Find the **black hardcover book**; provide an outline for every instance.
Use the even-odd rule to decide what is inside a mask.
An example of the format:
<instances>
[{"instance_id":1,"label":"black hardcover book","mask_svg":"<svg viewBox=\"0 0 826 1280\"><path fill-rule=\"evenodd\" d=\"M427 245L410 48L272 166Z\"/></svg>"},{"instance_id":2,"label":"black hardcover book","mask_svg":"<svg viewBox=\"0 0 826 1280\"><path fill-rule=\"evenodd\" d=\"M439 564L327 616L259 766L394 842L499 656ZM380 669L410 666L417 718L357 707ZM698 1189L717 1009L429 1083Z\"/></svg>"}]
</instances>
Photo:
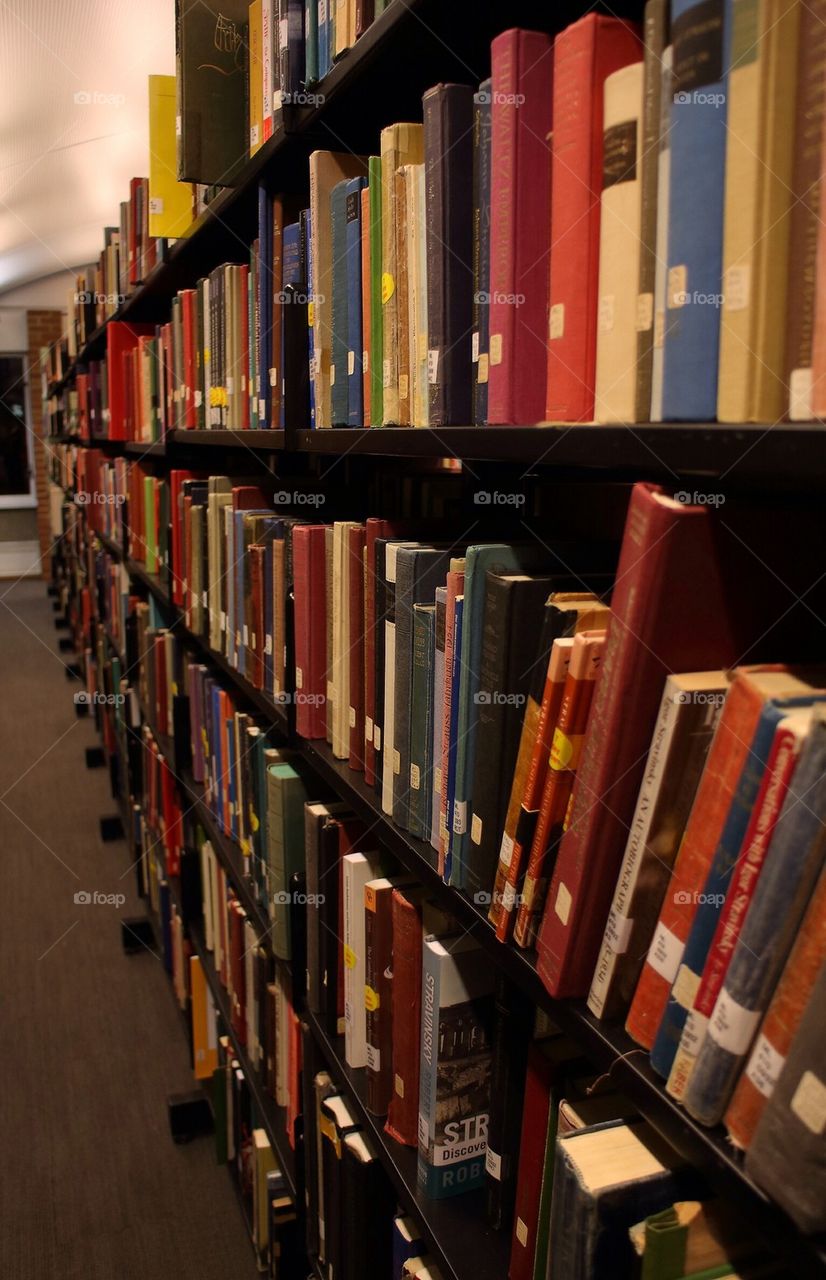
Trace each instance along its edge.
<instances>
[{"instance_id":1,"label":"black hardcover book","mask_svg":"<svg viewBox=\"0 0 826 1280\"><path fill-rule=\"evenodd\" d=\"M290 878L288 886L290 897L291 961L290 967L291 975L293 1008L299 1010L304 1008L306 993L307 957L307 879L304 871L296 871Z\"/></svg>"},{"instance_id":2,"label":"black hardcover book","mask_svg":"<svg viewBox=\"0 0 826 1280\"><path fill-rule=\"evenodd\" d=\"M473 230L473 89L467 85L441 84L427 91L423 98L424 144L426 195L426 252L428 291L427 299L430 395L429 426L434 427L468 424L471 420L473 275L472 252Z\"/></svg>"},{"instance_id":3,"label":"black hardcover book","mask_svg":"<svg viewBox=\"0 0 826 1280\"><path fill-rule=\"evenodd\" d=\"M176 0L176 69L178 132L177 176L180 181L228 186L247 158L249 141L246 102L246 85L248 65L248 5L246 0L223 0L219 8Z\"/></svg>"},{"instance_id":4,"label":"black hardcover book","mask_svg":"<svg viewBox=\"0 0 826 1280\"><path fill-rule=\"evenodd\" d=\"M496 979L494 1011L493 1051L491 1075L491 1095L486 1163L486 1215L491 1226L498 1230L510 1228L514 1210L528 1052L536 1014L535 1006L522 991L512 986L500 972Z\"/></svg>"},{"instance_id":5,"label":"black hardcover book","mask_svg":"<svg viewBox=\"0 0 826 1280\"><path fill-rule=\"evenodd\" d=\"M476 425L485 425L487 420L489 355L490 229L491 167L491 80L487 79L480 84L478 93L474 95L473 120L473 327L472 341L473 383L473 420Z\"/></svg>"},{"instance_id":6,"label":"black hardcover book","mask_svg":"<svg viewBox=\"0 0 826 1280\"><path fill-rule=\"evenodd\" d=\"M344 1139L357 1128L356 1120L344 1097L336 1094L322 1101L320 1115L323 1211L325 1232L324 1253L327 1266L326 1274L334 1280L343 1279L343 1261L348 1247L352 1246L353 1224L344 1217L344 1196L342 1163Z\"/></svg>"},{"instance_id":7,"label":"black hardcover book","mask_svg":"<svg viewBox=\"0 0 826 1280\"><path fill-rule=\"evenodd\" d=\"M467 888L470 893L491 892L512 782L527 697L530 690L532 670L543 622L545 602L554 585L552 578L488 572L486 577L478 700L477 745L471 800L470 840L467 845Z\"/></svg>"},{"instance_id":8,"label":"black hardcover book","mask_svg":"<svg viewBox=\"0 0 826 1280\"><path fill-rule=\"evenodd\" d=\"M396 1206L395 1194L384 1169L362 1133L356 1131L344 1137L342 1158L343 1190L343 1221L346 1225L342 1237L342 1269L339 1274L342 1280L362 1280L367 1276L380 1280L393 1280L393 1222Z\"/></svg>"},{"instance_id":9,"label":"black hardcover book","mask_svg":"<svg viewBox=\"0 0 826 1280\"><path fill-rule=\"evenodd\" d=\"M183 924L187 929L192 922L201 923L203 916L203 901L201 885L201 864L200 851L190 846L185 846L180 854L179 885L180 901Z\"/></svg>"}]
</instances>

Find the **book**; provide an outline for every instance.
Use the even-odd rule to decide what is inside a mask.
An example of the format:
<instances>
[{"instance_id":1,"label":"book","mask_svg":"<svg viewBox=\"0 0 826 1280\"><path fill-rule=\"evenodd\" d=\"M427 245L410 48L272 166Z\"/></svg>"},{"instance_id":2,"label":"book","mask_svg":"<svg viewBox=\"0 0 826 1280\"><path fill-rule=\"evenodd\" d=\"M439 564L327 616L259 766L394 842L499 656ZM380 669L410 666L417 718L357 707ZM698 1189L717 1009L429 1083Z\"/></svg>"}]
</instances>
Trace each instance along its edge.
<instances>
[{"instance_id":1,"label":"book","mask_svg":"<svg viewBox=\"0 0 826 1280\"><path fill-rule=\"evenodd\" d=\"M320 1100L318 1123L321 1139L320 1165L322 1173L320 1185L323 1219L319 1218L319 1235L323 1250L321 1259L328 1276L343 1276L347 1251L344 1212L345 1193L343 1169L344 1143L347 1136L356 1132L359 1126L344 1096L333 1094Z\"/></svg>"},{"instance_id":2,"label":"book","mask_svg":"<svg viewBox=\"0 0 826 1280\"><path fill-rule=\"evenodd\" d=\"M413 837L425 839L429 836L431 827L432 779L434 765L433 754L433 717L435 638L435 604L418 603L413 605L413 632L410 734L410 756L408 828Z\"/></svg>"},{"instance_id":3,"label":"book","mask_svg":"<svg viewBox=\"0 0 826 1280\"><path fill-rule=\"evenodd\" d=\"M494 1012L489 1115L485 1161L486 1179L485 1217L488 1223L497 1231L511 1226L514 1208L521 1133L520 1121L523 1109L528 1054L537 1021L535 1005L500 972L495 975Z\"/></svg>"},{"instance_id":4,"label":"book","mask_svg":"<svg viewBox=\"0 0 826 1280\"><path fill-rule=\"evenodd\" d=\"M365 665L364 588L365 584L364 565L366 546L366 530L363 524L350 524L347 538L348 572L348 593L347 606L350 620L349 637L349 680L348 715L349 737L349 767L359 771L364 771L364 719Z\"/></svg>"},{"instance_id":5,"label":"book","mask_svg":"<svg viewBox=\"0 0 826 1280\"><path fill-rule=\"evenodd\" d=\"M730 688L711 747L657 923L626 1022L626 1028L633 1039L650 1050L679 966L695 912L759 718L766 700L806 694L806 685L790 672L778 667L740 667Z\"/></svg>"},{"instance_id":6,"label":"book","mask_svg":"<svg viewBox=\"0 0 826 1280\"><path fill-rule=\"evenodd\" d=\"M750 1054L725 1113L724 1120L730 1140L740 1149L748 1148L767 1101L772 1095L779 1073L787 1056L826 955L826 929L823 922L826 909L826 875L822 869L799 931L762 1022Z\"/></svg>"},{"instance_id":7,"label":"book","mask_svg":"<svg viewBox=\"0 0 826 1280\"><path fill-rule=\"evenodd\" d=\"M553 128L554 44L545 33L514 28L496 36L491 47L491 101L490 216L487 421L492 424L535 423L543 418L548 274L538 267L547 259L551 196L550 136Z\"/></svg>"},{"instance_id":8,"label":"book","mask_svg":"<svg viewBox=\"0 0 826 1280\"><path fill-rule=\"evenodd\" d=\"M824 850L817 834L824 810L824 786L821 772L826 741L826 723L820 703L814 706L811 728L783 806L763 870L709 1022L708 1035L699 1052L683 1101L688 1112L705 1124L713 1124L723 1116L735 1084L790 949L823 864ZM807 797L805 805L798 803L801 796Z\"/></svg>"},{"instance_id":9,"label":"book","mask_svg":"<svg viewBox=\"0 0 826 1280\"><path fill-rule=\"evenodd\" d=\"M743 1231L736 1217L727 1212L724 1204L713 1198L704 1203L694 1200L679 1201L649 1216L631 1228L629 1233L632 1245L640 1259L641 1280L677 1280L690 1275L731 1275L732 1259L747 1259L748 1253Z\"/></svg>"},{"instance_id":10,"label":"book","mask_svg":"<svg viewBox=\"0 0 826 1280\"><path fill-rule=\"evenodd\" d=\"M217 1067L217 1052L215 1011L212 997L207 985L200 959L195 955L191 955L189 960L193 1049L193 1067L195 1078L199 1080L211 1079Z\"/></svg>"},{"instance_id":11,"label":"book","mask_svg":"<svg viewBox=\"0 0 826 1280\"><path fill-rule=\"evenodd\" d=\"M420 1029L424 892L395 887L392 893L392 934L393 978L391 992L391 1020L393 1086L388 1103L388 1115L386 1130L395 1140L409 1146L416 1146L419 1091Z\"/></svg>"},{"instance_id":12,"label":"book","mask_svg":"<svg viewBox=\"0 0 826 1280\"><path fill-rule=\"evenodd\" d=\"M651 367L650 418L652 422L663 422L663 388L666 320L668 312L668 247L671 147L671 119L673 64L673 47L669 41L662 52L660 96L659 140L656 158L657 170L657 218L655 244L656 262L654 275L653 320L653 345ZM666 8L670 10L670 4L666 1Z\"/></svg>"},{"instance_id":13,"label":"book","mask_svg":"<svg viewBox=\"0 0 826 1280\"><path fill-rule=\"evenodd\" d=\"M472 358L471 330L473 299L472 249L473 89L462 84L438 84L423 95L423 149L426 187L425 218L427 302L427 337L429 388L428 424L435 428L471 422L471 381Z\"/></svg>"},{"instance_id":14,"label":"book","mask_svg":"<svg viewBox=\"0 0 826 1280\"><path fill-rule=\"evenodd\" d=\"M400 1213L393 1218L393 1270L394 1280L398 1280L402 1275L405 1262L418 1257L425 1251L425 1245L415 1221L410 1217Z\"/></svg>"},{"instance_id":15,"label":"book","mask_svg":"<svg viewBox=\"0 0 826 1280\"><path fill-rule=\"evenodd\" d=\"M826 969L821 969L780 1076L759 1122L745 1159L747 1173L781 1206L805 1234L821 1233L826 1226L826 1182L823 1146L824 1119L823 1102L826 1090L823 1079L824 1041L823 1003L826 998Z\"/></svg>"},{"instance_id":16,"label":"book","mask_svg":"<svg viewBox=\"0 0 826 1280\"><path fill-rule=\"evenodd\" d=\"M770 847L771 839L810 724L810 707L792 711L775 707L764 709L704 889L704 899L699 906L658 1035L668 1044L664 1057L666 1063L673 1034L683 1018L676 1004L687 1011L668 1076L667 1091L677 1098L683 1098L708 1029L708 1020L725 979L729 963ZM774 730L758 792L753 796L759 766L759 737L766 741ZM742 808L748 812L751 799L751 810L741 844L737 847L737 827L742 819L737 809ZM734 865L726 866L733 849L737 850ZM713 901L726 892L722 909ZM708 940L716 909L717 919L712 938Z\"/></svg>"},{"instance_id":17,"label":"book","mask_svg":"<svg viewBox=\"0 0 826 1280\"><path fill-rule=\"evenodd\" d=\"M473 275L473 329L471 343L473 398L473 423L478 426L487 424L487 405L489 370L489 315L490 269L492 87L492 82L489 78L481 82L473 100L473 242L472 253Z\"/></svg>"},{"instance_id":18,"label":"book","mask_svg":"<svg viewBox=\"0 0 826 1280\"><path fill-rule=\"evenodd\" d=\"M217 19L211 11L200 6L194 8L176 0L176 113L180 126L177 133L177 179L181 181L211 185L230 185L247 156L249 137L247 124L246 85L248 58L248 0L228 0Z\"/></svg>"},{"instance_id":19,"label":"book","mask_svg":"<svg viewBox=\"0 0 826 1280\"><path fill-rule=\"evenodd\" d=\"M641 247L642 190L643 62L633 62L607 76L604 85L604 116L602 190L600 201L600 222L597 332L595 374L595 416L598 423L633 422L637 405L638 306Z\"/></svg>"},{"instance_id":20,"label":"book","mask_svg":"<svg viewBox=\"0 0 826 1280\"><path fill-rule=\"evenodd\" d=\"M191 184L176 181L176 85L174 76L150 75L148 79L149 99L149 182L148 228L150 236L177 238L186 234L193 220L193 194Z\"/></svg>"},{"instance_id":21,"label":"book","mask_svg":"<svg viewBox=\"0 0 826 1280\"><path fill-rule=\"evenodd\" d=\"M579 767L568 827L561 841L538 941L538 970L550 993L557 995L587 995L644 766L665 677L675 670L695 670L732 661L744 650L736 642L737 619L712 546L714 531L708 507L679 503L652 486L637 483L633 490L622 547L601 674L591 711L588 741ZM667 587L654 592L653 583L681 582L681 607L690 610L698 625L688 630L678 625ZM633 718L624 713L630 704L636 709Z\"/></svg>"},{"instance_id":22,"label":"book","mask_svg":"<svg viewBox=\"0 0 826 1280\"><path fill-rule=\"evenodd\" d=\"M362 228L361 224L362 208L362 191L366 186L366 177L358 176L347 183L345 190L345 217L347 320L347 400L348 410L347 421L350 426L359 427L364 426L363 381L362 287Z\"/></svg>"},{"instance_id":23,"label":"book","mask_svg":"<svg viewBox=\"0 0 826 1280\"><path fill-rule=\"evenodd\" d=\"M331 348L329 372L331 409L331 426L347 426L349 421L349 349L348 325L350 313L348 283L348 258L347 207L349 179L345 178L334 186L330 198L332 277Z\"/></svg>"},{"instance_id":24,"label":"book","mask_svg":"<svg viewBox=\"0 0 826 1280\"><path fill-rule=\"evenodd\" d=\"M294 591L295 695L297 732L308 739L323 738L325 731L325 708L327 681L326 656L325 525L296 525L292 532L292 542L295 586Z\"/></svg>"},{"instance_id":25,"label":"book","mask_svg":"<svg viewBox=\"0 0 826 1280\"><path fill-rule=\"evenodd\" d=\"M637 26L608 16L589 14L567 27L554 41L554 88L551 225L554 229L550 258L549 317L545 417L551 421L589 421L594 419L594 398L600 222L600 193L603 175L604 82L614 71L641 58L642 49Z\"/></svg>"},{"instance_id":26,"label":"book","mask_svg":"<svg viewBox=\"0 0 826 1280\"><path fill-rule=\"evenodd\" d=\"M380 1280L393 1280L393 1218L396 1201L394 1189L382 1165L364 1134L357 1131L345 1135L343 1144L342 1244L344 1255L340 1274L344 1280L359 1280L366 1275L376 1276Z\"/></svg>"},{"instance_id":27,"label":"book","mask_svg":"<svg viewBox=\"0 0 826 1280\"><path fill-rule=\"evenodd\" d=\"M366 1067L368 1062L366 1010L365 1001L366 949L364 891L366 883L380 875L381 870L378 855L374 853L351 852L342 857L342 893L345 1009L344 1013L345 1059L349 1067Z\"/></svg>"},{"instance_id":28,"label":"book","mask_svg":"<svg viewBox=\"0 0 826 1280\"><path fill-rule=\"evenodd\" d=\"M662 413L664 421L705 421L714 419L717 411L717 372L719 349L728 75L732 34L731 10L720 7L711 18L694 0L672 0L673 85L670 108L669 215Z\"/></svg>"},{"instance_id":29,"label":"book","mask_svg":"<svg viewBox=\"0 0 826 1280\"><path fill-rule=\"evenodd\" d=\"M738 0L732 0L730 58L727 93L724 217L717 412L720 422L776 421L787 409L784 369L786 334L776 317L786 314L792 169L795 146L795 80L800 8L796 5L765 0L758 5L756 36L745 32ZM771 99L771 110L760 111L761 104Z\"/></svg>"},{"instance_id":30,"label":"book","mask_svg":"<svg viewBox=\"0 0 826 1280\"><path fill-rule=\"evenodd\" d=\"M663 167L661 129L667 90L664 84L664 52L668 42L669 0L647 0L644 11L643 30L643 81L641 143L639 156L640 218L639 268L636 321L637 341L634 421L649 421L651 417L655 324L655 285L658 262L659 187L660 171Z\"/></svg>"},{"instance_id":31,"label":"book","mask_svg":"<svg viewBox=\"0 0 826 1280\"><path fill-rule=\"evenodd\" d=\"M443 939L426 938L423 949L418 1177L419 1187L428 1197L439 1198L462 1193L483 1185L490 1095L491 1047L493 1004L492 977L486 955L474 940L464 936Z\"/></svg>"},{"instance_id":32,"label":"book","mask_svg":"<svg viewBox=\"0 0 826 1280\"><path fill-rule=\"evenodd\" d=\"M399 420L399 387L398 383L399 323L397 286L396 221L398 214L396 206L395 175L400 166L420 164L424 161L422 125L412 123L396 123L388 126L381 131L381 250L380 261L382 340L382 419L378 420L374 408L373 419L380 425L397 425Z\"/></svg>"},{"instance_id":33,"label":"book","mask_svg":"<svg viewBox=\"0 0 826 1280\"><path fill-rule=\"evenodd\" d=\"M393 1089L392 1036L393 894L396 889L404 889L405 877L379 877L366 883L364 887L365 935L365 977L367 1104L370 1111L377 1116L386 1116Z\"/></svg>"},{"instance_id":34,"label":"book","mask_svg":"<svg viewBox=\"0 0 826 1280\"><path fill-rule=\"evenodd\" d=\"M369 229L370 251L370 408L369 425L381 425L383 421L383 321L382 298L382 247L383 243L382 214L383 189L382 182L382 159L371 155L368 162L368 176L370 203L370 225Z\"/></svg>"},{"instance_id":35,"label":"book","mask_svg":"<svg viewBox=\"0 0 826 1280\"><path fill-rule=\"evenodd\" d=\"M291 876L302 867L304 848L303 826L304 822L303 806L307 798L304 782L291 765L282 763L270 766L267 770L267 863L265 872L273 951L278 958L288 960L291 954L291 930L289 906L290 892L289 885Z\"/></svg>"},{"instance_id":36,"label":"book","mask_svg":"<svg viewBox=\"0 0 826 1280\"><path fill-rule=\"evenodd\" d=\"M724 671L669 676L666 682L620 870L588 996L588 1007L596 1016L610 1021L622 1015L629 1006L646 955L711 743L725 701L729 681Z\"/></svg>"}]
</instances>

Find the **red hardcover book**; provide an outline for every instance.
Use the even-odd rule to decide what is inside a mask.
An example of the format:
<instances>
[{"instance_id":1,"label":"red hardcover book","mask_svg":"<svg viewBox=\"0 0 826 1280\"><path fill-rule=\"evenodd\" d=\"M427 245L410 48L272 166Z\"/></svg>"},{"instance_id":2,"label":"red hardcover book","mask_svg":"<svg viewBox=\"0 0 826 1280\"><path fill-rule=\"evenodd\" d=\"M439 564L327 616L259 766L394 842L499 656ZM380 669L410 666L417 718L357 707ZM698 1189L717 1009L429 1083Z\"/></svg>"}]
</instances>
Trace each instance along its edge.
<instances>
[{"instance_id":1,"label":"red hardcover book","mask_svg":"<svg viewBox=\"0 0 826 1280\"><path fill-rule=\"evenodd\" d=\"M290 1001L288 1005L288 1104L285 1117L285 1127L290 1146L295 1150L296 1140L296 1124L301 1114L301 1099L302 1040L299 1019Z\"/></svg>"},{"instance_id":2,"label":"red hardcover book","mask_svg":"<svg viewBox=\"0 0 826 1280\"><path fill-rule=\"evenodd\" d=\"M185 289L180 292L182 315L183 345L183 380L182 393L184 401L182 416L183 426L188 429L195 428L197 424L197 412L195 402L195 391L198 385L196 366L196 337L195 333L196 321L196 311L195 302L198 291L191 289Z\"/></svg>"},{"instance_id":3,"label":"red hardcover book","mask_svg":"<svg viewBox=\"0 0 826 1280\"><path fill-rule=\"evenodd\" d=\"M172 469L169 474L171 537L171 588L173 602L181 608L185 602L185 585L187 578L185 559L185 548L188 544L184 530L183 487L184 482L196 478L193 472L181 469Z\"/></svg>"},{"instance_id":4,"label":"red hardcover book","mask_svg":"<svg viewBox=\"0 0 826 1280\"><path fill-rule=\"evenodd\" d=\"M364 603L365 589L364 574L366 530L363 524L351 525L348 532L349 578L349 599L348 603L350 624L349 677L350 704L349 709L349 767L358 771L364 771L365 722L364 717L365 662L365 622Z\"/></svg>"},{"instance_id":5,"label":"red hardcover book","mask_svg":"<svg viewBox=\"0 0 826 1280\"><path fill-rule=\"evenodd\" d=\"M395 1140L407 1146L417 1147L420 1057L420 1026L422 963L422 896L408 890L394 889L392 895L392 937L393 959L392 1008L392 1049L393 1089L390 1097L386 1130Z\"/></svg>"},{"instance_id":6,"label":"red hardcover book","mask_svg":"<svg viewBox=\"0 0 826 1280\"><path fill-rule=\"evenodd\" d=\"M108 439L127 440L127 421L131 410L128 402L123 354L137 348L139 337L154 334L154 326L147 324L134 324L124 321L110 321L106 327L107 356L106 363L108 386L108 406L109 410Z\"/></svg>"},{"instance_id":7,"label":"red hardcover book","mask_svg":"<svg viewBox=\"0 0 826 1280\"><path fill-rule=\"evenodd\" d=\"M325 738L325 708L327 679L326 658L326 590L325 541L327 525L297 525L292 532L295 619L294 623L295 643L296 729L301 736L312 739Z\"/></svg>"},{"instance_id":8,"label":"red hardcover book","mask_svg":"<svg viewBox=\"0 0 826 1280\"><path fill-rule=\"evenodd\" d=\"M720 529L710 507L688 504L666 496L657 486L637 482L633 489L624 533L600 678L591 710L588 739L578 773L567 830L561 842L538 939L538 970L548 990L556 997L587 995L667 673L714 669L736 662L746 647L740 633L753 622L747 582L725 581ZM732 597L740 584L747 597L736 604Z\"/></svg>"},{"instance_id":9,"label":"red hardcover book","mask_svg":"<svg viewBox=\"0 0 826 1280\"><path fill-rule=\"evenodd\" d=\"M394 882L387 878L379 878L365 885L364 896L365 918L365 987L367 1054L367 1107L375 1116L386 1116L393 1089L392 1027L393 1023L393 908Z\"/></svg>"},{"instance_id":10,"label":"red hardcover book","mask_svg":"<svg viewBox=\"0 0 826 1280\"><path fill-rule=\"evenodd\" d=\"M612 17L591 13L564 29L554 43L554 115L551 220L549 340L547 344L547 388L545 415L551 421L591 421L594 416L594 401L601 192L603 175L603 94L605 78L618 69L643 58L638 26Z\"/></svg>"},{"instance_id":11,"label":"red hardcover book","mask_svg":"<svg viewBox=\"0 0 826 1280\"><path fill-rule=\"evenodd\" d=\"M533 1043L529 1048L525 1085L511 1253L508 1274L509 1280L533 1280L537 1232L551 1106L559 1102L553 1092L554 1077L559 1068L559 1050L568 1042L560 1041Z\"/></svg>"},{"instance_id":12,"label":"red hardcover book","mask_svg":"<svg viewBox=\"0 0 826 1280\"><path fill-rule=\"evenodd\" d=\"M488 421L492 424L532 424L543 420L545 389L548 273L545 267L549 245L554 51L550 35L514 28L499 35L492 43L491 203Z\"/></svg>"}]
</instances>

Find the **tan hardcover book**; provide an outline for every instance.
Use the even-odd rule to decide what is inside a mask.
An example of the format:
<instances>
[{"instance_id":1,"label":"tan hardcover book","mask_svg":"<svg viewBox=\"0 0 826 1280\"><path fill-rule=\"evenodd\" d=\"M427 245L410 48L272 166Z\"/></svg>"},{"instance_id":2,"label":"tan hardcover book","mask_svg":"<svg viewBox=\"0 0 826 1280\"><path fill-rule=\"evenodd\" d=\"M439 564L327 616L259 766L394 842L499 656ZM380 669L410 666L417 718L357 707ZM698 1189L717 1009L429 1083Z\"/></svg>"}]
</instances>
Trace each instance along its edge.
<instances>
[{"instance_id":1,"label":"tan hardcover book","mask_svg":"<svg viewBox=\"0 0 826 1280\"><path fill-rule=\"evenodd\" d=\"M722 289L717 416L725 422L774 422L786 412L785 369L785 323L789 249L792 167L795 145L794 127L797 50L801 4L789 0L734 0L732 31L732 62L728 90Z\"/></svg>"},{"instance_id":2,"label":"tan hardcover book","mask_svg":"<svg viewBox=\"0 0 826 1280\"><path fill-rule=\"evenodd\" d=\"M224 627L222 623L222 548L224 544L224 511L231 506L231 482L228 477L210 477L207 508L208 582L207 592L209 623L209 644L212 649L221 652Z\"/></svg>"},{"instance_id":3,"label":"tan hardcover book","mask_svg":"<svg viewBox=\"0 0 826 1280\"><path fill-rule=\"evenodd\" d=\"M408 312L411 425L419 427L428 426L429 395L427 377L427 282L425 248L425 188L424 165L406 165L407 182L406 191L408 236L407 240Z\"/></svg>"},{"instance_id":4,"label":"tan hardcover book","mask_svg":"<svg viewBox=\"0 0 826 1280\"><path fill-rule=\"evenodd\" d=\"M400 426L411 426L411 366L410 359L409 270L408 239L412 230L408 225L408 212L407 191L411 166L403 165L396 171L394 187L394 219L396 234L396 255L397 271L396 275L398 342L398 384L399 406L398 422Z\"/></svg>"},{"instance_id":5,"label":"tan hardcover book","mask_svg":"<svg viewBox=\"0 0 826 1280\"><path fill-rule=\"evenodd\" d=\"M603 173L600 222L599 291L596 362L595 416L598 423L634 422L636 409L637 354L637 323L641 222L641 143L643 92L643 62L635 62L616 71L606 78L604 89Z\"/></svg>"},{"instance_id":6,"label":"tan hardcover book","mask_svg":"<svg viewBox=\"0 0 826 1280\"><path fill-rule=\"evenodd\" d=\"M315 399L316 427L323 428L331 427L330 367L332 344L332 235L330 205L331 193L336 184L344 179L367 175L367 159L352 154L317 151L310 154L310 206L313 237L312 272L314 364L312 375Z\"/></svg>"},{"instance_id":7,"label":"tan hardcover book","mask_svg":"<svg viewBox=\"0 0 826 1280\"><path fill-rule=\"evenodd\" d=\"M382 372L383 394L383 425L397 425L399 421L399 336L397 277L397 243L395 217L395 176L397 169L403 165L424 163L422 124L398 123L384 128L381 133L382 187L382 291L383 367Z\"/></svg>"}]
</instances>

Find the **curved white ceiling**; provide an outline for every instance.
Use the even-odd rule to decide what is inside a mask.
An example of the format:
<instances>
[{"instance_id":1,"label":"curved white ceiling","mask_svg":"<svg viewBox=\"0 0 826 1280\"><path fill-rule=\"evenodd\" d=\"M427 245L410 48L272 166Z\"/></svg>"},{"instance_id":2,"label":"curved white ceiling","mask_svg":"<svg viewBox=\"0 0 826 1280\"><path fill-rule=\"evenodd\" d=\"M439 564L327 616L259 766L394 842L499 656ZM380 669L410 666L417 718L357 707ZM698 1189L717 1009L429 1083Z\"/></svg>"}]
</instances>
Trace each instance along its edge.
<instances>
[{"instance_id":1,"label":"curved white ceiling","mask_svg":"<svg viewBox=\"0 0 826 1280\"><path fill-rule=\"evenodd\" d=\"M148 74L174 74L174 0L0 0L0 291L97 259L103 243L102 226L119 223L119 202L128 197L130 178L148 173Z\"/></svg>"}]
</instances>

